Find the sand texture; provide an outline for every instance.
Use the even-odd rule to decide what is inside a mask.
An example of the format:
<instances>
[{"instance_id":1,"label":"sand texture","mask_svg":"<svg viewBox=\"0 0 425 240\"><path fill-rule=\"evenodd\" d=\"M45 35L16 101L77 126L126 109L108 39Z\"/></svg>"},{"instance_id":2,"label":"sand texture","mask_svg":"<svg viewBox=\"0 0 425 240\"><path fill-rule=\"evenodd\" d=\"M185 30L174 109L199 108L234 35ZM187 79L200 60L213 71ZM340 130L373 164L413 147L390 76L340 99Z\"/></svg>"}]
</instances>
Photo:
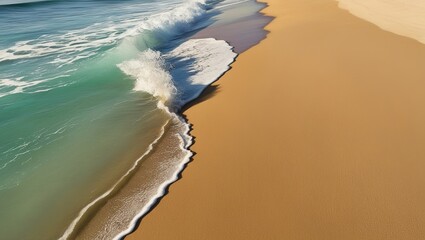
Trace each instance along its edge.
<instances>
[{"instance_id":1,"label":"sand texture","mask_svg":"<svg viewBox=\"0 0 425 240\"><path fill-rule=\"evenodd\" d=\"M200 103L193 106L185 112L194 129L192 133L197 139L192 148L196 153L194 160L183 173L183 178L171 186L169 193L143 220L138 230L126 239L160 240L164 239L183 240L264 239L376 240L425 239L425 46L417 41L388 32L339 8L337 2L332 0L270 0L266 13L278 17L266 28L271 31L266 40L241 55L228 73L211 87Z\"/></svg>"},{"instance_id":2,"label":"sand texture","mask_svg":"<svg viewBox=\"0 0 425 240\"><path fill-rule=\"evenodd\" d=\"M338 0L341 8L346 9L357 16L373 23L385 30L390 31L394 33L413 38L425 44L425 2L421 0L345 0Z\"/></svg>"}]
</instances>

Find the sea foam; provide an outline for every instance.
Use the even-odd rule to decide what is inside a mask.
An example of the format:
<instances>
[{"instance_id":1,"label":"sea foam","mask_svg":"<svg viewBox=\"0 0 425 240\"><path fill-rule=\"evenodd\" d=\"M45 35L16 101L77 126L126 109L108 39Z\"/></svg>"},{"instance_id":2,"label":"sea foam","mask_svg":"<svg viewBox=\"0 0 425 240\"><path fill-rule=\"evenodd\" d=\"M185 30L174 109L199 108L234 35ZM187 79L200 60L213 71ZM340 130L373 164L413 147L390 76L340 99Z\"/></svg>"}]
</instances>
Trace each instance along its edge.
<instances>
[{"instance_id":1,"label":"sea foam","mask_svg":"<svg viewBox=\"0 0 425 240\"><path fill-rule=\"evenodd\" d=\"M210 38L208 39L192 39L183 43L171 51L163 54L160 52L149 49L141 53L138 58L124 62L117 65L121 70L135 80L134 90L147 92L153 96L158 98L159 102L169 107L173 110L178 109L188 102L199 96L205 87L217 79L221 74L229 69L229 64L231 64L236 56L231 47L224 41ZM179 66L174 68L172 66Z\"/></svg>"},{"instance_id":2,"label":"sea foam","mask_svg":"<svg viewBox=\"0 0 425 240\"><path fill-rule=\"evenodd\" d=\"M14 5L25 4L34 3L50 1L52 0L2 0L4 1L0 1L0 6L5 5Z\"/></svg>"},{"instance_id":3,"label":"sea foam","mask_svg":"<svg viewBox=\"0 0 425 240\"><path fill-rule=\"evenodd\" d=\"M105 46L112 46L132 37L141 37L142 39L137 40L139 45L150 41L145 38L151 34L155 34L155 41L163 41L170 37L192 30L192 24L204 16L213 3L203 0L189 0L179 6L164 12L158 13L148 16L141 15L130 20L124 20L120 22L111 22L99 23L80 29L70 31L64 34L51 34L43 35L36 39L16 42L14 45L4 49L0 49L0 62L49 56L56 57L50 62L60 66L72 63L80 59L91 57L91 53ZM144 50L150 46L143 46Z\"/></svg>"},{"instance_id":4,"label":"sea foam","mask_svg":"<svg viewBox=\"0 0 425 240\"><path fill-rule=\"evenodd\" d=\"M230 69L230 65L237 55L227 42L210 38L204 39L190 39L171 49L155 50L148 44L140 47L140 40L145 41L149 40L148 36L160 41L169 39L192 30L196 20L207 14L208 2L204 1L188 1L185 5L155 16L139 24L137 28L133 28L125 32L126 38L115 50L120 54L124 51L141 51L131 59L124 60L116 65L121 71L134 81L133 91L147 92L157 99L159 108L163 109L170 117L170 123L173 127L173 136L178 143L178 147L172 151L172 158L167 160L167 166L160 166L161 170L158 176L146 185L149 189L144 192L135 192L133 197L126 198L136 200L126 201L126 205L115 214L103 220L112 221L104 224L102 229L94 230L95 235L89 235L91 239L101 239L110 238L119 239L129 233L134 227L138 219L149 211L158 199L165 194L165 190L170 184L178 179L178 175L193 155L189 148L192 144L192 138L189 133L190 127L186 120L176 113L187 103L197 98L208 85L215 81L225 72ZM161 135L150 147L149 151L137 161L133 167L109 190L82 209L77 217L65 232L61 239L67 239L72 233L85 213L99 201L105 198L136 169L137 164L152 150L165 133ZM84 232L76 238L86 239Z\"/></svg>"},{"instance_id":5,"label":"sea foam","mask_svg":"<svg viewBox=\"0 0 425 240\"><path fill-rule=\"evenodd\" d=\"M155 172L155 177L137 191L132 191L131 195L122 196L119 194L110 199L108 204L114 205L115 210L102 220L101 229L84 232L77 239L105 239L115 235L114 239L120 239L132 231L136 225L139 218L145 215L166 192L166 188L175 181L178 180L178 176L193 155L189 148L193 144L193 139L190 135L190 124L175 112L188 102L198 97L207 86L216 80L229 69L237 54L232 51L232 47L224 41L209 38L207 39L190 39L170 51L165 53L149 50L143 52L139 58L119 64L120 69L134 79L135 83L134 90L147 92L158 98L158 102L171 117L170 126L167 132L163 132L162 141L172 141L176 146L167 146L168 150L162 152L157 156L148 156L154 158L154 162L158 165L158 169L152 169L148 172ZM120 208L116 207L123 201L127 203ZM156 77L160 80L154 83L151 79ZM166 84L160 87L156 84ZM187 67L182 69L182 65Z\"/></svg>"},{"instance_id":6,"label":"sea foam","mask_svg":"<svg viewBox=\"0 0 425 240\"><path fill-rule=\"evenodd\" d=\"M108 239L114 235L114 239L120 239L132 231L140 217L144 216L166 192L166 188L172 183L177 180L178 176L193 154L189 149L194 140L190 134L190 124L176 112L184 105L199 96L207 86L218 79L223 73L227 71L237 55L232 51L232 47L224 41L209 38L207 39L190 39L170 51L162 53L160 51L148 50L141 53L137 58L118 64L118 67L134 81L134 91L142 91L148 93L157 98L159 107L165 111L170 117L167 131L163 128L161 135L153 142L149 149L119 181L112 188L85 207L60 239L66 239L70 236L85 212L89 210L97 202L107 197L124 180L135 171L137 165L146 158L153 157L149 153L155 148L159 141L171 141L175 146L168 146L162 152L161 148L153 154L158 154L156 162L157 168L147 171L156 173L137 191L130 191L131 195L122 196L118 194L109 199L107 204L112 204L113 208L106 207L100 209L101 215L100 219L92 221L101 221L101 229L95 228L100 224L93 224L95 229L90 229L91 223L78 235L76 239ZM106 212L112 210L113 214Z\"/></svg>"},{"instance_id":7,"label":"sea foam","mask_svg":"<svg viewBox=\"0 0 425 240\"><path fill-rule=\"evenodd\" d=\"M17 79L0 79L0 98L8 95L25 92L24 91L25 89L36 85L45 82L45 80L27 81L22 81L22 77Z\"/></svg>"},{"instance_id":8,"label":"sea foam","mask_svg":"<svg viewBox=\"0 0 425 240\"><path fill-rule=\"evenodd\" d=\"M164 58L162 58L160 52L149 49L140 54L137 59L131 60L118 64L118 67L126 74L135 79L134 91L144 91L158 98L161 103L167 104L172 101L177 93L177 90L172 81L172 77L167 70L166 64Z\"/></svg>"},{"instance_id":9,"label":"sea foam","mask_svg":"<svg viewBox=\"0 0 425 240\"><path fill-rule=\"evenodd\" d=\"M27 201L14 192L2 198L3 205L32 206L25 214L40 218L31 231L18 231L25 219L21 214L15 214L12 208L6 209L2 234L7 237L24 239L30 236L42 239L73 238L102 216L99 212L120 193L125 190L128 182L138 173L149 176L147 181L140 181L136 184L147 191L136 191L134 198L125 198L118 213L104 219L110 223L102 225L96 236L82 239L106 239L119 238L130 231L139 217L144 215L165 192L168 185L178 179L178 175L193 154L189 149L193 139L189 134L190 126L179 113L182 106L197 97L211 83L228 70L236 55L226 42L213 39L195 39L187 40L192 32L211 23L211 16L219 12L211 9L218 1L184 1L164 0L154 4L148 0L135 2L113 1L104 4L97 1L55 1L50 4L32 4L10 8L45 14L46 19L32 24L33 18L17 18L30 21L22 25L37 31L27 35L19 35L20 28L5 41L0 42L0 65L2 69L0 89L2 112L2 129L6 145L1 148L3 172L17 177L3 176L0 188L16 191L26 191L34 197ZM156 154L158 167L153 168L144 164ZM88 6L101 6L112 11L108 17L104 11L92 10ZM14 22L15 11L10 11L9 23ZM65 203L64 198L72 201L64 207L53 203ZM37 209L51 209L41 216ZM49 23L51 18L60 15L57 22ZM21 175L14 174L15 169L24 169ZM43 191L37 191L37 185L44 185ZM57 13L49 10L61 8ZM1 32L7 32L7 26ZM83 13L90 13L83 18Z\"/></svg>"}]
</instances>

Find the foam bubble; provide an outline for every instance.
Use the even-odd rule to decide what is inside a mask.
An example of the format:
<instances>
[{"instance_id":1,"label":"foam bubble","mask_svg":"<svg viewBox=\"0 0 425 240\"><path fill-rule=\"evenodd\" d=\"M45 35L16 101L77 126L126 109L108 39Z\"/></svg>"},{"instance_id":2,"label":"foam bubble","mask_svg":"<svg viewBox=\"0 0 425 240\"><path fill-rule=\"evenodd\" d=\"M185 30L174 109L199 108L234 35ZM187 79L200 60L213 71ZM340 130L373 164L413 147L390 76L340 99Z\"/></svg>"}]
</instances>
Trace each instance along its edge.
<instances>
[{"instance_id":1,"label":"foam bubble","mask_svg":"<svg viewBox=\"0 0 425 240\"><path fill-rule=\"evenodd\" d=\"M13 94L20 93L24 92L25 89L29 87L37 85L43 82L44 82L44 80L30 81L22 81L22 78L19 78L15 79L0 79L0 97L2 97Z\"/></svg>"},{"instance_id":2,"label":"foam bubble","mask_svg":"<svg viewBox=\"0 0 425 240\"><path fill-rule=\"evenodd\" d=\"M154 205L158 198L164 195L166 187L177 180L178 176L193 154L189 149L193 142L193 138L189 135L190 125L174 111L200 95L203 89L216 80L229 69L229 65L234 61L236 54L232 51L232 47L225 42L210 38L208 39L192 39L185 42L168 53L162 53L158 51L146 50L136 58L117 65L120 69L134 79L134 90L147 92L158 98L158 105L170 115L171 132L166 133L164 128L159 137L151 146L148 152L138 159L134 166L109 190L81 210L78 216L65 232L61 239L66 239L72 232L84 214L99 200L107 197L121 181L136 168L138 162L143 160L165 134L172 137L173 142L178 140L178 147L172 150L167 150L172 156L167 156L161 164L161 171L158 171L157 179L151 179L146 189L142 191L134 191L134 195L128 196L128 203L114 215L107 219L108 223L93 232L88 231L89 239L120 239L130 232L136 224L138 219L149 211ZM176 74L176 71L184 71L185 75ZM81 239L87 239L87 235L82 236ZM162 152L158 154L163 158ZM119 197L117 201L123 200Z\"/></svg>"},{"instance_id":3,"label":"foam bubble","mask_svg":"<svg viewBox=\"0 0 425 240\"><path fill-rule=\"evenodd\" d=\"M209 3L204 0L190 0L166 12L155 14L148 16L141 14L135 16L134 19L117 22L106 22L101 24L97 23L82 29L73 30L63 34L57 34L43 35L36 39L16 42L13 46L5 49L0 49L0 62L14 60L35 58L54 55L55 59L51 63L69 64L92 55L85 51L94 52L104 46L112 46L120 42L126 38L138 36L148 32L154 32L159 39L168 37L183 33L191 29L193 23L204 15L209 7Z\"/></svg>"},{"instance_id":4,"label":"foam bubble","mask_svg":"<svg viewBox=\"0 0 425 240\"><path fill-rule=\"evenodd\" d=\"M162 54L159 51L147 50L141 53L137 59L126 61L117 65L121 70L135 80L135 85L134 90L146 92L158 98L161 104L170 107L172 111L178 109L188 102L199 96L205 87L213 82L223 73L229 69L229 65L233 62L237 54L232 51L232 47L223 41L210 38L208 39L192 39L187 41L180 45L170 52ZM181 71L185 74L179 74L176 79L171 78L175 71ZM176 69L171 69L170 65L180 66ZM167 65L166 60L171 64Z\"/></svg>"},{"instance_id":5,"label":"foam bubble","mask_svg":"<svg viewBox=\"0 0 425 240\"><path fill-rule=\"evenodd\" d=\"M137 59L124 62L117 66L126 74L135 79L134 91L143 91L149 93L160 100L161 103L167 104L173 101L177 93L177 90L173 83L172 78L168 71L166 69L166 65L165 61L161 56L160 52L149 49L141 53Z\"/></svg>"}]
</instances>

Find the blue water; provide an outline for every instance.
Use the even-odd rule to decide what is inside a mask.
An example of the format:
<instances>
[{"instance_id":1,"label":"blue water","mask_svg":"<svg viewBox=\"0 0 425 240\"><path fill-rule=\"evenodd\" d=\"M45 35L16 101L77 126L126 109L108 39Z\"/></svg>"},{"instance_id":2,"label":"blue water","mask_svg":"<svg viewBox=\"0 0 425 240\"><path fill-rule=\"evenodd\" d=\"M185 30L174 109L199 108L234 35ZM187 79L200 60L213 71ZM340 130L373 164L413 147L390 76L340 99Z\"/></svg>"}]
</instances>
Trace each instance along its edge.
<instances>
[{"instance_id":1,"label":"blue water","mask_svg":"<svg viewBox=\"0 0 425 240\"><path fill-rule=\"evenodd\" d=\"M200 94L205 87L221 75L236 56L226 42L213 39L191 40L190 36L217 21L219 15L227 5L235 7L236 0L218 1L186 0L122 0L24 1L0 0L0 239L59 239L75 238L77 234L115 192L123 186L154 148L156 152L167 151L155 168L145 170L154 174L144 184L151 188L142 194L148 199L135 207L117 220L123 224L91 238L113 238L134 224L134 217L141 214L158 194L165 183L171 183L182 166L192 155L187 149L191 142L188 124L175 113L180 107ZM166 148L157 144L166 136L174 136Z\"/></svg>"}]
</instances>

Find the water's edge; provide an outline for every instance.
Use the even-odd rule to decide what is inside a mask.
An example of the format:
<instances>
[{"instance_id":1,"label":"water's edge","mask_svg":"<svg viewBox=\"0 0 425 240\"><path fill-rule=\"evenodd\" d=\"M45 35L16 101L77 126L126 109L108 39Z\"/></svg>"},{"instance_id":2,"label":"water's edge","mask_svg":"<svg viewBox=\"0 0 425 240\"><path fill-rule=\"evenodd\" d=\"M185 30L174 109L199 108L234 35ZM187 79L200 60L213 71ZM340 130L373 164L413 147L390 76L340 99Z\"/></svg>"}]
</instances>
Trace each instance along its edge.
<instances>
[{"instance_id":1,"label":"water's edge","mask_svg":"<svg viewBox=\"0 0 425 240\"><path fill-rule=\"evenodd\" d=\"M80 211L78 216L60 239L76 238L77 239L102 239L99 229L115 228L121 224L120 218L110 220L111 216L115 216L120 215L119 209L127 207L131 208L130 204L137 207L137 203L141 201L148 202L129 220L130 224L113 239L123 239L138 228L143 219L166 195L171 185L182 178L182 173L187 166L193 159L193 155L197 154L190 149L194 142L194 138L190 133L193 128L184 113L190 107L200 102L207 93L212 84L220 79L231 67L238 55L234 53L235 54L231 62L227 65L227 69L221 72L220 75L209 81L209 83L181 107L176 113L170 112L171 120L164 125L160 135L149 147L149 151L139 158L128 172L108 191ZM159 149L175 149L178 146L182 150L178 167L173 172L169 178L160 180L162 182L160 186L154 194L150 196L135 197L135 192L143 192L147 189L140 189L147 186L141 186L152 172L148 172L149 169L157 168L160 169L167 164L167 160L169 161L176 158L173 152L161 151ZM254 40L248 48L252 48L265 39L268 32L263 29L272 19L271 17L266 17L270 20L264 25L265 20L261 19L260 27L263 32L259 31L256 36L252 36ZM201 35L205 31L205 36L203 36L197 34L188 40L192 40L196 39L200 37L213 36L223 28L225 31L225 26L220 26L210 31L209 27L200 31ZM258 16L265 16L260 12L269 5L261 3L263 7L257 12ZM233 36L232 41L233 45L238 44ZM230 45L228 39L223 39L226 43ZM96 204L102 205L97 207L92 207ZM244 51L248 49L245 45Z\"/></svg>"},{"instance_id":2,"label":"water's edge","mask_svg":"<svg viewBox=\"0 0 425 240\"><path fill-rule=\"evenodd\" d=\"M116 239L120 239L132 231L140 218L144 216L155 205L158 199L166 194L168 186L180 178L180 174L193 155L189 148L193 144L193 139L189 134L190 126L183 117L169 109L163 102L159 102L157 106L170 116L170 120L166 125L158 138L151 146L149 153L140 158L130 171L115 184L113 188L94 201L100 202L90 210L94 203L82 210L79 217L67 231L63 238L90 239L104 239L114 235ZM181 86L189 82L192 87L190 95L182 98L184 104L200 96L204 88L216 80L230 69L229 65L236 59L237 54L232 51L232 47L225 42L209 38L210 39L190 39L166 55L176 55L184 62L185 56L196 57L191 70L197 72L184 83L178 82ZM88 211L94 216L81 216Z\"/></svg>"},{"instance_id":3,"label":"water's edge","mask_svg":"<svg viewBox=\"0 0 425 240\"><path fill-rule=\"evenodd\" d=\"M217 40L223 40L232 47L236 54L231 64L228 65L229 69L225 71L208 85L193 99L184 104L176 113L178 118L184 123L187 128L186 135L191 141L186 146L186 148L190 153L186 159L181 164L179 170L174 173L172 178L164 184L163 188L159 190L158 195L153 198L150 204L137 215L133 219L133 224L124 232L114 238L117 239L123 240L129 235L138 229L143 220L161 201L169 192L169 188L176 182L183 178L183 172L194 159L196 153L191 148L195 143L195 136L191 135L194 126L190 122L188 118L184 113L191 107L203 101L204 96L207 98L214 90L210 91L212 85L221 79L226 73L232 69L232 65L236 62L240 54L258 45L267 38L268 31L264 28L276 17L266 15L262 11L270 6L263 0L255 0L256 3L262 5L262 8L256 12L256 16L252 16L257 18L259 23L254 27L261 28L255 33L257 34L249 44L249 46L243 46L244 43L236 41L234 36L223 36L219 34L223 29L223 28L218 27L210 31L211 27L208 27L200 31L191 38L211 37ZM235 51L240 43L240 51ZM162 144L160 142L153 147L158 147ZM264 34L259 38L258 34Z\"/></svg>"},{"instance_id":4,"label":"water's edge","mask_svg":"<svg viewBox=\"0 0 425 240\"><path fill-rule=\"evenodd\" d=\"M128 229L114 239L123 239L138 229L143 220L161 201L168 193L172 184L182 179L184 171L193 160L196 153L191 148L195 142L195 136L191 135L194 126L190 122L188 118L185 114L185 111L191 107L201 102L206 98L213 93L214 89L212 85L220 80L226 73L232 69L232 65L236 62L240 54L258 45L267 38L268 31L264 28L276 17L263 14L263 10L269 7L268 3L262 0L255 0L255 2L263 6L260 10L255 13L259 23L254 27L261 27L255 34L265 34L258 39L258 35L254 37L249 46L243 46L244 44L236 40L234 36L223 36L219 34L223 29L218 27L210 31L210 26L202 30L193 36L193 38L197 38L206 36L225 41L231 46L232 46L234 51L238 46L239 43L241 51L236 51L237 54L234 58L232 63L228 65L229 69L224 72L208 85L193 99L184 104L181 109L177 113L179 118L185 123L188 128L187 135L190 139L190 144L188 144L186 149L192 154L182 163L180 169L174 174L172 179L165 185L161 192L151 203L147 208L134 218L134 224ZM160 142L156 147L160 144Z\"/></svg>"}]
</instances>

